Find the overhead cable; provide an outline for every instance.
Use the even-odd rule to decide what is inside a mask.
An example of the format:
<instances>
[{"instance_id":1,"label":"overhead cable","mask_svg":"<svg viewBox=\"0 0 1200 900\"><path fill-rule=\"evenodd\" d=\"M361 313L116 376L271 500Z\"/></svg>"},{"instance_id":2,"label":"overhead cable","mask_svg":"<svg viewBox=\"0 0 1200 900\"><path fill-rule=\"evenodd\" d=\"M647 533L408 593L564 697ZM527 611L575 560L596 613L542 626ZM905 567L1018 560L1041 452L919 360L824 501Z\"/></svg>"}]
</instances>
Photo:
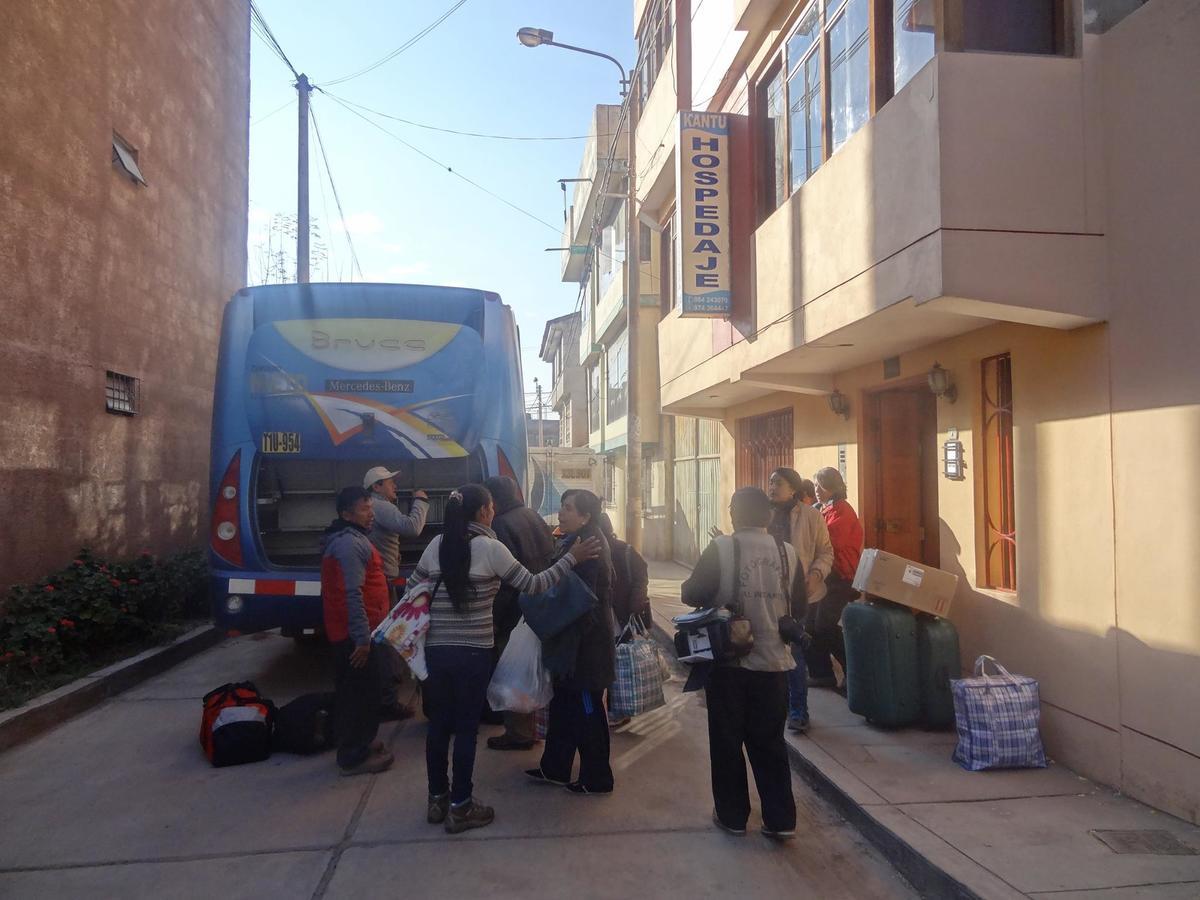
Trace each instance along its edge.
<instances>
[{"instance_id":1,"label":"overhead cable","mask_svg":"<svg viewBox=\"0 0 1200 900\"><path fill-rule=\"evenodd\" d=\"M317 89L341 105L345 109L435 165L490 196L523 215L545 226L557 234L561 234L562 229L545 220L494 192L412 144L356 110L339 99L318 87Z\"/></svg>"},{"instance_id":2,"label":"overhead cable","mask_svg":"<svg viewBox=\"0 0 1200 900\"><path fill-rule=\"evenodd\" d=\"M434 21L402 44L375 62L353 73L330 80L323 81L322 85L329 86L340 84L361 76L385 64L410 48L424 38L465 4L468 0L458 0Z\"/></svg>"},{"instance_id":3,"label":"overhead cable","mask_svg":"<svg viewBox=\"0 0 1200 900\"><path fill-rule=\"evenodd\" d=\"M498 140L539 142L547 141L587 140L591 135L549 136L538 136L508 135L465 131L435 126L414 121L380 111L326 91L327 95L344 103L375 115L415 127L433 131L463 136ZM609 137L609 134L595 136L599 138Z\"/></svg>"},{"instance_id":4,"label":"overhead cable","mask_svg":"<svg viewBox=\"0 0 1200 900\"><path fill-rule=\"evenodd\" d=\"M291 62L260 11L254 1L250 0L251 26L255 33L291 71L294 77L299 78L300 74Z\"/></svg>"},{"instance_id":5,"label":"overhead cable","mask_svg":"<svg viewBox=\"0 0 1200 900\"><path fill-rule=\"evenodd\" d=\"M330 183L331 189L350 251L353 267L357 269L360 277L366 280L357 256L337 189L324 145L315 111L310 106L310 113L318 145ZM350 275L353 276L353 268Z\"/></svg>"}]
</instances>

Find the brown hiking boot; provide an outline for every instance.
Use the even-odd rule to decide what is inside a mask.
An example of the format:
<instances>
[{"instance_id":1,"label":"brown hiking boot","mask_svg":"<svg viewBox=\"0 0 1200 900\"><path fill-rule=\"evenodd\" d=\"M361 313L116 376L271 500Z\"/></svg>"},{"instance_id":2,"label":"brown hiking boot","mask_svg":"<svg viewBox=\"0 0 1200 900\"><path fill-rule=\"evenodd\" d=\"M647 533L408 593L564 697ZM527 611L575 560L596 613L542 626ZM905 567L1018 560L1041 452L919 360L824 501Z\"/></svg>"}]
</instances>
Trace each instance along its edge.
<instances>
[{"instance_id":1,"label":"brown hiking boot","mask_svg":"<svg viewBox=\"0 0 1200 900\"><path fill-rule=\"evenodd\" d=\"M484 827L491 824L494 819L494 812L493 808L479 804L472 798L461 805L450 805L445 822L445 831L450 834L456 834L470 829Z\"/></svg>"},{"instance_id":2,"label":"brown hiking boot","mask_svg":"<svg viewBox=\"0 0 1200 900\"><path fill-rule=\"evenodd\" d=\"M430 824L442 824L446 820L450 805L449 792L439 795L429 795L428 804L427 822Z\"/></svg>"},{"instance_id":3,"label":"brown hiking boot","mask_svg":"<svg viewBox=\"0 0 1200 900\"><path fill-rule=\"evenodd\" d=\"M384 753L372 753L361 763L352 767L339 767L340 774L344 776L351 776L367 774L377 774L387 770L393 764L393 756L385 751Z\"/></svg>"}]
</instances>

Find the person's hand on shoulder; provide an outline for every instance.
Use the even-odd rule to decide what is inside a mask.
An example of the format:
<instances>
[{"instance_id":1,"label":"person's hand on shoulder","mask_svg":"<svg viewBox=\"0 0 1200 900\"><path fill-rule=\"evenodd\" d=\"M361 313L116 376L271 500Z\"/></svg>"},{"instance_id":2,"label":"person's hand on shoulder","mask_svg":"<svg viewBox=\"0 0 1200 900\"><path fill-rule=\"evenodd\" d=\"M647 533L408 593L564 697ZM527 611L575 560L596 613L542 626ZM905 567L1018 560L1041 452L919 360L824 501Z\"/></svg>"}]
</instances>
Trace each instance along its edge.
<instances>
[{"instance_id":1,"label":"person's hand on shoulder","mask_svg":"<svg viewBox=\"0 0 1200 900\"><path fill-rule=\"evenodd\" d=\"M370 644L363 644L355 647L350 656L349 660L351 667L358 669L362 668L366 665L370 651Z\"/></svg>"},{"instance_id":2,"label":"person's hand on shoulder","mask_svg":"<svg viewBox=\"0 0 1200 900\"><path fill-rule=\"evenodd\" d=\"M724 533L719 527L714 525L710 528L709 533L710 538L715 539L724 535Z\"/></svg>"},{"instance_id":3,"label":"person's hand on shoulder","mask_svg":"<svg viewBox=\"0 0 1200 900\"><path fill-rule=\"evenodd\" d=\"M576 538L568 551L577 565L597 558L601 555L601 543L598 537L593 536L585 539Z\"/></svg>"}]
</instances>

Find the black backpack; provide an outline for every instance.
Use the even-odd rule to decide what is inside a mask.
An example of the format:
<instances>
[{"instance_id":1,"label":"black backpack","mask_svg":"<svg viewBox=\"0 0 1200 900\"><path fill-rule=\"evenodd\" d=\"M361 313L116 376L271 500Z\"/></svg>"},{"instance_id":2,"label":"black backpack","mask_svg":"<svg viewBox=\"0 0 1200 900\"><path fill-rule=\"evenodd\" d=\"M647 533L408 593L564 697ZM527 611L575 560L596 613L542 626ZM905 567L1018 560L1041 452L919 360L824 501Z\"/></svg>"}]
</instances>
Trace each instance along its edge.
<instances>
[{"instance_id":1,"label":"black backpack","mask_svg":"<svg viewBox=\"0 0 1200 900\"><path fill-rule=\"evenodd\" d=\"M303 755L309 755L325 751L335 746L335 693L313 693L300 696L275 711L272 744L274 750Z\"/></svg>"}]
</instances>

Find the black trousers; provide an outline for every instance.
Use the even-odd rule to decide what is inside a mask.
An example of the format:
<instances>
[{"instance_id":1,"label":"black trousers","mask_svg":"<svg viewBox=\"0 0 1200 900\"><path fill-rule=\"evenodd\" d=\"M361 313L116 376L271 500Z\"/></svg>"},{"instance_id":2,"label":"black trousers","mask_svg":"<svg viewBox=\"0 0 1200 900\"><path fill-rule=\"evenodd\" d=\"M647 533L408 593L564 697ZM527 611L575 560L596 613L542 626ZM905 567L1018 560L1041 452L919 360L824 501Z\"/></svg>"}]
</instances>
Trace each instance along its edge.
<instances>
[{"instance_id":1,"label":"black trousers","mask_svg":"<svg viewBox=\"0 0 1200 900\"><path fill-rule=\"evenodd\" d=\"M832 575L827 580L827 593L820 601L808 607L805 626L812 638L811 645L805 654L808 672L812 678L832 677L834 673L831 658L836 660L845 672L846 658L843 632L840 626L841 615L845 607L859 596L849 582Z\"/></svg>"},{"instance_id":2,"label":"black trousers","mask_svg":"<svg viewBox=\"0 0 1200 900\"><path fill-rule=\"evenodd\" d=\"M391 671L382 647L372 644L367 662L361 669L350 666L350 657L355 648L352 640L346 640L332 645L335 657L336 677L336 707L335 726L337 741L337 761L339 766L349 768L364 762L369 754L369 745L376 737L380 722L380 711L386 679L390 679Z\"/></svg>"},{"instance_id":3,"label":"black trousers","mask_svg":"<svg viewBox=\"0 0 1200 900\"><path fill-rule=\"evenodd\" d=\"M570 782L576 752L580 760L578 781L591 791L609 791L613 789L614 779L610 763L610 747L608 717L603 700L604 692L570 690L557 683L548 710L547 732L540 767L548 778L558 781Z\"/></svg>"},{"instance_id":4,"label":"black trousers","mask_svg":"<svg viewBox=\"0 0 1200 900\"><path fill-rule=\"evenodd\" d=\"M760 672L732 666L715 666L706 689L712 786L716 814L725 826L737 828L745 827L750 811L745 753L749 758L760 800L764 826L774 830L795 829L796 813L784 728L788 709L788 684L786 672Z\"/></svg>"}]
</instances>

